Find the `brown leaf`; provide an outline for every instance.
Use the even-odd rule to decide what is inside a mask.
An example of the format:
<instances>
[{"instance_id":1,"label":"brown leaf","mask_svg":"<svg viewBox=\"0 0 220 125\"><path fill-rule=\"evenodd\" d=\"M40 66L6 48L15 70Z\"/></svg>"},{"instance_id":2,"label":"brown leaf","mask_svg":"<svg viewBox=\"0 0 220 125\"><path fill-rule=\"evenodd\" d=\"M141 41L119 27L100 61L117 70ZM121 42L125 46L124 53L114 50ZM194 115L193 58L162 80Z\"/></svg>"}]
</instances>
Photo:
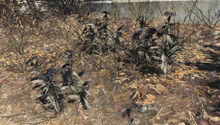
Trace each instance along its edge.
<instances>
[{"instance_id":1,"label":"brown leaf","mask_svg":"<svg viewBox=\"0 0 220 125\"><path fill-rule=\"evenodd\" d=\"M181 123L178 123L178 125L187 125L183 122L179 122Z\"/></svg>"},{"instance_id":2,"label":"brown leaf","mask_svg":"<svg viewBox=\"0 0 220 125\"><path fill-rule=\"evenodd\" d=\"M201 119L199 125L209 125L206 121L202 120Z\"/></svg>"},{"instance_id":3,"label":"brown leaf","mask_svg":"<svg viewBox=\"0 0 220 125\"><path fill-rule=\"evenodd\" d=\"M104 85L102 84L97 85L95 87L96 89L104 87Z\"/></svg>"},{"instance_id":4,"label":"brown leaf","mask_svg":"<svg viewBox=\"0 0 220 125\"><path fill-rule=\"evenodd\" d=\"M146 95L146 99L142 100L138 100L137 103L138 104L140 104L145 105L154 103L154 101L156 97L154 95L148 94Z\"/></svg>"},{"instance_id":5,"label":"brown leaf","mask_svg":"<svg viewBox=\"0 0 220 125\"><path fill-rule=\"evenodd\" d=\"M146 87L143 87L139 88L139 91L141 95L145 95L147 92L147 88Z\"/></svg>"},{"instance_id":6,"label":"brown leaf","mask_svg":"<svg viewBox=\"0 0 220 125\"><path fill-rule=\"evenodd\" d=\"M60 118L58 119L54 122L54 125L66 125L64 121Z\"/></svg>"},{"instance_id":7,"label":"brown leaf","mask_svg":"<svg viewBox=\"0 0 220 125\"><path fill-rule=\"evenodd\" d=\"M191 98L187 97L182 100L182 105L185 109L189 103L190 105L190 102L193 100Z\"/></svg>"},{"instance_id":8,"label":"brown leaf","mask_svg":"<svg viewBox=\"0 0 220 125\"><path fill-rule=\"evenodd\" d=\"M120 108L121 107L117 104L115 104L114 107L115 112L118 112Z\"/></svg>"},{"instance_id":9,"label":"brown leaf","mask_svg":"<svg viewBox=\"0 0 220 125\"><path fill-rule=\"evenodd\" d=\"M168 91L165 86L161 84L157 84L156 86L156 90L157 90L161 93L168 93Z\"/></svg>"},{"instance_id":10,"label":"brown leaf","mask_svg":"<svg viewBox=\"0 0 220 125\"><path fill-rule=\"evenodd\" d=\"M220 118L216 116L210 116L210 120L214 122L220 122Z\"/></svg>"},{"instance_id":11,"label":"brown leaf","mask_svg":"<svg viewBox=\"0 0 220 125\"><path fill-rule=\"evenodd\" d=\"M152 102L156 97L154 95L148 94L147 93L146 97L149 102Z\"/></svg>"},{"instance_id":12,"label":"brown leaf","mask_svg":"<svg viewBox=\"0 0 220 125\"><path fill-rule=\"evenodd\" d=\"M110 112L111 113L115 112L114 108L110 107L107 107L106 110L106 112Z\"/></svg>"}]
</instances>

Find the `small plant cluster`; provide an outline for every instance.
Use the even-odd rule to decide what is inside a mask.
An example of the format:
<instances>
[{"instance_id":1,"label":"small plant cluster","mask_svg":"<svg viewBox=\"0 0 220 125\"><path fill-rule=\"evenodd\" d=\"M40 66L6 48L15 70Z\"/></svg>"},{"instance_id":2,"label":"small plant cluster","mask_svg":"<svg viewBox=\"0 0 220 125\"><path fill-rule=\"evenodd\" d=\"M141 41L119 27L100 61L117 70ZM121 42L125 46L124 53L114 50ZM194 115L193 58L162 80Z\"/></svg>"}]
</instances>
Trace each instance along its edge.
<instances>
[{"instance_id":1,"label":"small plant cluster","mask_svg":"<svg viewBox=\"0 0 220 125\"><path fill-rule=\"evenodd\" d=\"M156 68L160 62L160 68L163 73L167 73L169 70L169 64L171 64L173 60L173 55L181 48L178 37L171 33L172 28L175 24L170 23L171 15L168 15L165 24L162 28L162 30L157 30L156 28L148 27L144 22L144 17L141 16L136 20L139 21L141 29L134 33L132 37L132 47L128 48L126 54L127 52L128 57L131 57L131 61L138 65L149 68L156 66ZM148 28L143 28L146 27Z\"/></svg>"},{"instance_id":2,"label":"small plant cluster","mask_svg":"<svg viewBox=\"0 0 220 125\"><path fill-rule=\"evenodd\" d=\"M103 20L104 18L103 22L101 19L95 19L93 22L93 23L87 25L83 30L83 37L86 39L79 44L82 44L82 51L84 51L90 54L101 55L105 54L107 52L111 51L115 52L116 46L116 44L120 42L119 38L122 36L121 30L122 28L122 26L117 29L116 32L110 30L109 27L108 20L109 20L108 16L109 12L105 11L102 12L104 13Z\"/></svg>"},{"instance_id":3,"label":"small plant cluster","mask_svg":"<svg viewBox=\"0 0 220 125\"><path fill-rule=\"evenodd\" d=\"M137 65L137 66L141 66L141 70L145 69L144 71L153 69L153 72L157 72L169 73L169 65L175 60L174 56L179 49L180 51L181 47L180 40L171 30L173 30L175 25L174 23L170 23L171 17L175 15L175 13L166 12L165 14L167 17L164 25L161 30L151 27L146 23L146 19L142 16L138 17L136 21L139 23L140 29L134 33L131 37L131 41L132 43L130 47L124 44L126 42L121 42L120 40L123 36L123 25L120 26L114 31L109 28L109 17L110 13L106 11L103 11L103 19L96 19L91 23L85 26L82 32L83 36L80 45L82 45L81 51L85 51L86 53L98 55L102 55L109 51L115 52L123 50L127 56L121 58L127 58L124 60L130 60L128 61ZM160 65L160 68L157 67ZM122 57L117 57L120 58Z\"/></svg>"},{"instance_id":4,"label":"small plant cluster","mask_svg":"<svg viewBox=\"0 0 220 125\"><path fill-rule=\"evenodd\" d=\"M31 83L34 84L33 90L37 90L36 100L43 105L44 108L52 111L57 114L64 110L65 102L70 103L72 103L76 101L80 102L81 107L85 109L89 109L89 104L87 100L87 98L89 94L88 89L89 91L89 85L88 81L84 82L81 77L84 73L84 71L77 73L76 72L72 70L72 65L68 63L64 64L62 67L61 73L59 73L57 69L51 68L44 70L44 72L41 72L42 65L43 65L39 60L37 56L35 56L28 60L26 64L27 64L35 69L35 72L39 72L39 75L31 79ZM63 82L59 82L59 80L55 78L58 77L61 76ZM70 59L70 55L66 55L69 57Z\"/></svg>"}]
</instances>

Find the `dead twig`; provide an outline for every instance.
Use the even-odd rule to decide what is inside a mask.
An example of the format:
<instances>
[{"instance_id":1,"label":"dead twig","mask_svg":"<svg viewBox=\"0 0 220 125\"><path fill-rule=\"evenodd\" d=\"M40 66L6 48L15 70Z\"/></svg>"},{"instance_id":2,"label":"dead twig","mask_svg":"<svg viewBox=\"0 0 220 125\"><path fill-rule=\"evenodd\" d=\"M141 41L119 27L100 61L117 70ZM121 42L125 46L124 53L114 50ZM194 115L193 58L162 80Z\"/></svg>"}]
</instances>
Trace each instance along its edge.
<instances>
[{"instance_id":1,"label":"dead twig","mask_svg":"<svg viewBox=\"0 0 220 125\"><path fill-rule=\"evenodd\" d=\"M191 121L193 121L195 125L198 125L194 117L195 117L195 114L188 110L188 113L190 117Z\"/></svg>"},{"instance_id":2,"label":"dead twig","mask_svg":"<svg viewBox=\"0 0 220 125\"><path fill-rule=\"evenodd\" d=\"M45 113L45 111L42 112L29 114L30 113L21 113L9 115L4 116L0 116L0 118L8 118L20 116L25 115L29 116L34 115Z\"/></svg>"}]
</instances>

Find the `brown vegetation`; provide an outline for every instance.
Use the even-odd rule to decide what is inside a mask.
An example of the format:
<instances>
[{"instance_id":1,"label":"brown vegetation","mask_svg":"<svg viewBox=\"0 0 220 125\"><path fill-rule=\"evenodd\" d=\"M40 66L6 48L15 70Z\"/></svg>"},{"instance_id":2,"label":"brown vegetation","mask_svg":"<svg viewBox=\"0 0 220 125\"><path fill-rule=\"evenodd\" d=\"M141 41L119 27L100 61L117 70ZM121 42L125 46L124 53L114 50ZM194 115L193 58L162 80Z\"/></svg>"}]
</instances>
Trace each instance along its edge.
<instances>
[{"instance_id":1,"label":"brown vegetation","mask_svg":"<svg viewBox=\"0 0 220 125\"><path fill-rule=\"evenodd\" d=\"M140 27L141 23L133 19L126 19L110 15L107 20L103 13L91 13L82 17L77 14L60 11L53 16L49 13L45 13L43 16L37 12L29 15L18 12L17 5L11 1L3 1L0 5L4 7L0 9L1 16L1 38L0 42L1 46L0 67L1 71L0 76L0 124L55 124L59 125L64 124L109 125L148 124L218 124L220 121L219 114L220 94L219 81L220 77L219 68L219 23L210 24L206 19L205 24L173 24L170 33L178 37L178 43L182 48L178 51L174 53L170 59L169 72L164 73L158 70L163 60L149 62L138 59L138 55L132 56L133 49L140 44L134 44L132 37ZM90 95L88 99L91 108L88 110L84 110L76 103L71 104L65 103L65 107L60 114L55 114L43 108L41 104L35 101L36 91L32 91L32 85L29 80L49 68L57 69L60 73L64 63L72 63L74 71L78 72L85 69L85 74L82 79L90 81ZM170 24L167 22L159 22L152 20L144 20L147 26L142 27L144 33L150 28L154 28L158 31L162 31L162 26ZM38 56L39 65L37 74L35 68L29 66L25 63L34 56ZM153 32L151 39L155 39L156 44L161 48L164 38L160 38ZM92 35L88 33L90 27L94 29L95 43L91 39ZM73 55L69 57L65 50L73 50ZM58 83L62 82L61 76L56 76L55 79ZM95 26L95 19L100 19L100 23ZM144 41L144 34L139 36L141 42ZM119 32L124 35L116 37ZM123 25L122 30L118 29ZM107 24L107 29L103 28Z\"/></svg>"}]
</instances>

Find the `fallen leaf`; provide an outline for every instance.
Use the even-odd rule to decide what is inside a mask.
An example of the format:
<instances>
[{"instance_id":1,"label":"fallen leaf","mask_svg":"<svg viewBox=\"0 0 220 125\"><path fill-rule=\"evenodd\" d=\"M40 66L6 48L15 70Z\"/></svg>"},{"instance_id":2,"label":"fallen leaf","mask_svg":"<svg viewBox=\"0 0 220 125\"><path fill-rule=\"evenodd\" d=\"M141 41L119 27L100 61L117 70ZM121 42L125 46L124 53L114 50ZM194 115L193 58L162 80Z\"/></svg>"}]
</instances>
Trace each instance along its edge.
<instances>
[{"instance_id":1,"label":"fallen leaf","mask_svg":"<svg viewBox=\"0 0 220 125\"><path fill-rule=\"evenodd\" d=\"M139 88L139 91L141 95L145 95L147 92L147 88L146 87L143 87Z\"/></svg>"},{"instance_id":2,"label":"fallen leaf","mask_svg":"<svg viewBox=\"0 0 220 125\"><path fill-rule=\"evenodd\" d=\"M212 117L213 116L210 116L210 120L214 122L220 122L220 118L216 116Z\"/></svg>"},{"instance_id":3,"label":"fallen leaf","mask_svg":"<svg viewBox=\"0 0 220 125\"><path fill-rule=\"evenodd\" d=\"M136 102L137 104L146 105L154 103L154 101L156 97L154 95L148 94L146 95L146 99L142 100L139 100Z\"/></svg>"},{"instance_id":4,"label":"fallen leaf","mask_svg":"<svg viewBox=\"0 0 220 125\"><path fill-rule=\"evenodd\" d=\"M178 123L178 125L187 125L183 122L179 122L181 123Z\"/></svg>"},{"instance_id":5,"label":"fallen leaf","mask_svg":"<svg viewBox=\"0 0 220 125\"><path fill-rule=\"evenodd\" d=\"M181 102L183 107L186 108L188 105L188 103L189 105L192 100L190 97L187 97L181 100L183 101Z\"/></svg>"},{"instance_id":6,"label":"fallen leaf","mask_svg":"<svg viewBox=\"0 0 220 125\"><path fill-rule=\"evenodd\" d=\"M35 109L34 107L35 111L39 112L43 112L45 110L43 106L40 104L36 104Z\"/></svg>"},{"instance_id":7,"label":"fallen leaf","mask_svg":"<svg viewBox=\"0 0 220 125\"><path fill-rule=\"evenodd\" d=\"M149 102L153 101L156 97L154 95L148 94L147 93L146 97Z\"/></svg>"},{"instance_id":8,"label":"fallen leaf","mask_svg":"<svg viewBox=\"0 0 220 125\"><path fill-rule=\"evenodd\" d=\"M66 125L62 119L60 118L58 119L54 122L54 125Z\"/></svg>"},{"instance_id":9,"label":"fallen leaf","mask_svg":"<svg viewBox=\"0 0 220 125\"><path fill-rule=\"evenodd\" d=\"M102 84L97 85L95 87L96 89L104 87L104 85Z\"/></svg>"},{"instance_id":10,"label":"fallen leaf","mask_svg":"<svg viewBox=\"0 0 220 125\"><path fill-rule=\"evenodd\" d=\"M155 88L157 89L155 90L157 90L161 93L168 93L168 91L165 86L161 84L157 84Z\"/></svg>"},{"instance_id":11,"label":"fallen leaf","mask_svg":"<svg viewBox=\"0 0 220 125\"><path fill-rule=\"evenodd\" d=\"M114 107L115 112L118 112L120 108L121 107L117 104L115 104Z\"/></svg>"},{"instance_id":12,"label":"fallen leaf","mask_svg":"<svg viewBox=\"0 0 220 125\"><path fill-rule=\"evenodd\" d=\"M199 125L209 125L206 121L202 120L201 119Z\"/></svg>"}]
</instances>

